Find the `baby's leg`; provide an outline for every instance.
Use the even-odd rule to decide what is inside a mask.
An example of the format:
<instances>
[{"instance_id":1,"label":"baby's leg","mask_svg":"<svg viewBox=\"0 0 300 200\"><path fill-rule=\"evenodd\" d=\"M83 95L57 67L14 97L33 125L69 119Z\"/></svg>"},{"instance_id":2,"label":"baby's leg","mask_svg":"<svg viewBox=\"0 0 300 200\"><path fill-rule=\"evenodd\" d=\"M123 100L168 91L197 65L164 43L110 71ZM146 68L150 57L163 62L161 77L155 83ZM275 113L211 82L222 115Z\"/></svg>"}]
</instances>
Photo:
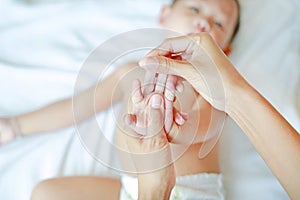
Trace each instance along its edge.
<instances>
[{"instance_id":1,"label":"baby's leg","mask_svg":"<svg viewBox=\"0 0 300 200\"><path fill-rule=\"evenodd\" d=\"M119 199L121 184L119 180L111 178L97 177L67 177L63 178L50 179L42 182L37 185L32 194L32 200L69 200L67 199L74 200L83 200L90 199L88 200L111 199Z\"/></svg>"}]
</instances>

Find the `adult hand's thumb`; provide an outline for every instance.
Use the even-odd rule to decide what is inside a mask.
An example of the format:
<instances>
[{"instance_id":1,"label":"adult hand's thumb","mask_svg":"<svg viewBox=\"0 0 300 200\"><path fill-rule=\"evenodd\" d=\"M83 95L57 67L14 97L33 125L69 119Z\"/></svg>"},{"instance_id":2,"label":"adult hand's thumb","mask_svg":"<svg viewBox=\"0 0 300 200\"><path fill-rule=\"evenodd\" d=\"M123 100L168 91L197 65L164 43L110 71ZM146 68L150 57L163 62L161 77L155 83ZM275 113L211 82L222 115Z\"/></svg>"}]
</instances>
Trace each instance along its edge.
<instances>
[{"instance_id":1,"label":"adult hand's thumb","mask_svg":"<svg viewBox=\"0 0 300 200\"><path fill-rule=\"evenodd\" d=\"M158 73L169 74L177 75L180 76L179 70L182 69L183 65L186 63L181 60L176 60L162 56L152 56L150 57L144 57L139 63L140 67L141 67L147 70L154 71Z\"/></svg>"},{"instance_id":2,"label":"adult hand's thumb","mask_svg":"<svg viewBox=\"0 0 300 200\"><path fill-rule=\"evenodd\" d=\"M163 98L162 96L158 94L154 94L150 99L149 112L149 116L148 133L146 134L151 135L155 135L163 130L164 122L164 107Z\"/></svg>"}]
</instances>

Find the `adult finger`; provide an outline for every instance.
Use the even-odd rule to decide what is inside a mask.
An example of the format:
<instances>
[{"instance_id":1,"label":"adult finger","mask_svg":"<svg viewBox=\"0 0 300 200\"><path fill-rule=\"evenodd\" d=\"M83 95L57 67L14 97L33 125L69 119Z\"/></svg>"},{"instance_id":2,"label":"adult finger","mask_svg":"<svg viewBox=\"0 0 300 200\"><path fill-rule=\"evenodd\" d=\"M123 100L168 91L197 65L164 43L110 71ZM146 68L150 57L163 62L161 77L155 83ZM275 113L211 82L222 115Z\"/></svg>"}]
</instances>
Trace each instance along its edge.
<instances>
[{"instance_id":1,"label":"adult finger","mask_svg":"<svg viewBox=\"0 0 300 200\"><path fill-rule=\"evenodd\" d=\"M173 60L173 59L162 56L154 56L152 57L144 57L139 63L140 67L141 67L147 70L157 73L168 74L180 76L184 78L185 78L183 73L182 75L181 73L184 68L188 73L187 67L192 64L189 63L189 62L181 60Z\"/></svg>"},{"instance_id":2,"label":"adult finger","mask_svg":"<svg viewBox=\"0 0 300 200\"><path fill-rule=\"evenodd\" d=\"M147 70L145 75L144 82L142 88L143 86L143 92L145 95L149 94L154 91L154 88L156 80L156 72Z\"/></svg>"},{"instance_id":3,"label":"adult finger","mask_svg":"<svg viewBox=\"0 0 300 200\"><path fill-rule=\"evenodd\" d=\"M169 38L165 40L157 47L149 52L146 56L147 57L158 56L166 56L173 57L173 59L178 56L182 57L183 55L185 60L189 56L187 55L192 55L194 50L198 48L194 48L196 47L200 47L204 50L210 52L223 52L220 48L215 42L211 35L208 33L198 33L194 34L191 34L177 37Z\"/></svg>"},{"instance_id":4,"label":"adult finger","mask_svg":"<svg viewBox=\"0 0 300 200\"><path fill-rule=\"evenodd\" d=\"M163 41L159 46L152 50L146 55L147 57L156 56L167 56L169 57L179 55L187 50L191 44L195 43L195 41L192 37L186 36L178 36L180 37L169 38Z\"/></svg>"},{"instance_id":5,"label":"adult finger","mask_svg":"<svg viewBox=\"0 0 300 200\"><path fill-rule=\"evenodd\" d=\"M158 94L153 94L150 99L149 114L149 123L147 129L147 135L149 136L154 135L158 135L165 134L163 129L164 119L164 114L163 110L164 106L163 98L162 96Z\"/></svg>"}]
</instances>

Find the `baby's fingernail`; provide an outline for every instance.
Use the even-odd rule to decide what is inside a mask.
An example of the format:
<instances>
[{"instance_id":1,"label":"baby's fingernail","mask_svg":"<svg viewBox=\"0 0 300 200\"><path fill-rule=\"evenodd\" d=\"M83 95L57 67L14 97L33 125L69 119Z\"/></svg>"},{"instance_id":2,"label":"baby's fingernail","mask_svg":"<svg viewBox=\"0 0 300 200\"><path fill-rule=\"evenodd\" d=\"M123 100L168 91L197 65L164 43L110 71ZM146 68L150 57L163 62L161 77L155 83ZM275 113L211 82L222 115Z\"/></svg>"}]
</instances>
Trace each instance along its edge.
<instances>
[{"instance_id":1,"label":"baby's fingernail","mask_svg":"<svg viewBox=\"0 0 300 200\"><path fill-rule=\"evenodd\" d=\"M184 112L180 112L180 114L186 122L187 119L188 121L188 113Z\"/></svg>"},{"instance_id":2,"label":"baby's fingernail","mask_svg":"<svg viewBox=\"0 0 300 200\"><path fill-rule=\"evenodd\" d=\"M178 84L176 87L176 91L181 93L182 91L183 93L183 89L184 89L182 84Z\"/></svg>"},{"instance_id":3,"label":"baby's fingernail","mask_svg":"<svg viewBox=\"0 0 300 200\"><path fill-rule=\"evenodd\" d=\"M133 123L132 122L129 115L124 115L123 118L124 125L125 123L128 127L129 126Z\"/></svg>"},{"instance_id":4,"label":"baby's fingernail","mask_svg":"<svg viewBox=\"0 0 300 200\"><path fill-rule=\"evenodd\" d=\"M151 98L151 104L152 108L158 109L156 108L161 108L162 102L162 97L160 95L156 94L154 94Z\"/></svg>"},{"instance_id":5,"label":"baby's fingernail","mask_svg":"<svg viewBox=\"0 0 300 200\"><path fill-rule=\"evenodd\" d=\"M178 113L176 113L176 117L175 120L178 125L183 125L185 121L185 119Z\"/></svg>"},{"instance_id":6,"label":"baby's fingernail","mask_svg":"<svg viewBox=\"0 0 300 200\"><path fill-rule=\"evenodd\" d=\"M171 91L172 90L166 89L164 93L164 95L166 98L168 100L172 102L175 100L175 94Z\"/></svg>"},{"instance_id":7,"label":"baby's fingernail","mask_svg":"<svg viewBox=\"0 0 300 200\"><path fill-rule=\"evenodd\" d=\"M150 69L148 70L155 69L156 69L158 65L158 61L157 58L153 57L147 57L143 58L143 59L139 61L139 66L143 68Z\"/></svg>"}]
</instances>

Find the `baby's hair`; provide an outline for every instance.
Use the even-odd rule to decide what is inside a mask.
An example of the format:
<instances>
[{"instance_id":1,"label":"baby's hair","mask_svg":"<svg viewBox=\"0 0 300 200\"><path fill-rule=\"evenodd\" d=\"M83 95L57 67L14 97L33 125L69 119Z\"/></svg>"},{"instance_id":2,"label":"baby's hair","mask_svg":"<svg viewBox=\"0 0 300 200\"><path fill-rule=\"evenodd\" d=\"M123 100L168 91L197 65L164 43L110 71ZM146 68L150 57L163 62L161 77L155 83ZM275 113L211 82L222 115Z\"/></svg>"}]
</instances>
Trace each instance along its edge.
<instances>
[{"instance_id":1,"label":"baby's hair","mask_svg":"<svg viewBox=\"0 0 300 200\"><path fill-rule=\"evenodd\" d=\"M240 27L240 17L241 9L240 4L238 0L235 0L236 3L238 8L238 17L236 25L231 39L231 43L232 43L238 32Z\"/></svg>"},{"instance_id":2,"label":"baby's hair","mask_svg":"<svg viewBox=\"0 0 300 200\"><path fill-rule=\"evenodd\" d=\"M240 11L241 7L240 9L240 4L238 0L234 0L236 3L238 7L238 16L237 23L234 30L232 37L230 42L232 43L238 32L240 27ZM171 6L172 6L179 0L173 0Z\"/></svg>"}]
</instances>

